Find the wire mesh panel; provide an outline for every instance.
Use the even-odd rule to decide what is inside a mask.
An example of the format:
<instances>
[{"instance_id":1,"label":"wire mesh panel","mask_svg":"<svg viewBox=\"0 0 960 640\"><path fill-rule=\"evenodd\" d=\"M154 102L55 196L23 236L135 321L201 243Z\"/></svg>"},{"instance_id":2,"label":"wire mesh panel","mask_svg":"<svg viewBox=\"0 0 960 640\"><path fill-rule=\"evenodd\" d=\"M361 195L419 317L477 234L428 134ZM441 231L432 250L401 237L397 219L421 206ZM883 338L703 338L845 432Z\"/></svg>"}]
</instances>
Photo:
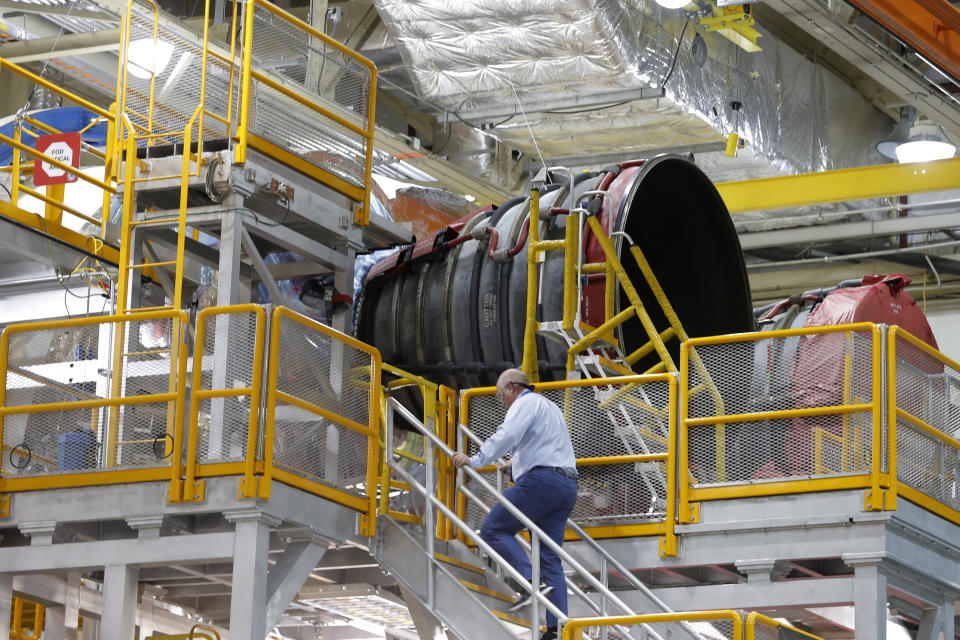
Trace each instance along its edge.
<instances>
[{"instance_id":1,"label":"wire mesh panel","mask_svg":"<svg viewBox=\"0 0 960 640\"><path fill-rule=\"evenodd\" d=\"M670 437L669 387L667 381L623 383L613 379L608 383L596 384L585 381L577 386L551 383L537 386L537 392L556 404L563 412L577 459L579 496L571 517L580 524L595 525L606 523L663 521L668 498L667 459ZM477 395L468 398L468 429L481 439L487 439L503 421L506 409L494 395ZM478 508L468 512L468 522L477 526L484 515ZM467 452L472 456L479 448L475 441L467 443ZM491 471L486 479L496 485L496 474ZM488 506L493 504L493 496L485 495Z\"/></svg>"},{"instance_id":2,"label":"wire mesh panel","mask_svg":"<svg viewBox=\"0 0 960 640\"><path fill-rule=\"evenodd\" d=\"M276 361L276 404L273 410L274 429L272 454L274 466L310 480L356 495L367 496L369 471L367 463L370 449L378 447L377 432L370 424L371 395L376 387L373 356L330 329L323 331L317 323L300 321L293 313L274 315L277 350L270 358Z\"/></svg>"},{"instance_id":3,"label":"wire mesh panel","mask_svg":"<svg viewBox=\"0 0 960 640\"><path fill-rule=\"evenodd\" d=\"M239 99L239 68L208 52L204 68L203 36L163 24L158 27L154 38L154 16L135 7L130 15L130 34L127 56L125 100L120 112L126 112L137 129L138 136L147 133L167 135L152 141L152 145L182 143L183 133L197 106L202 103L206 111L228 120ZM203 139L227 138L227 125L213 117L203 117ZM208 49L220 53L223 58L229 59L230 43L211 37L208 41ZM232 37L228 30L226 38Z\"/></svg>"},{"instance_id":4,"label":"wire mesh panel","mask_svg":"<svg viewBox=\"0 0 960 640\"><path fill-rule=\"evenodd\" d=\"M248 122L248 131L298 155L359 187L364 186L367 146L370 142L368 122L372 98L373 71L359 57L346 53L331 42L310 32L300 23L258 1L253 8L252 47L251 53L254 76L251 80Z\"/></svg>"},{"instance_id":5,"label":"wire mesh panel","mask_svg":"<svg viewBox=\"0 0 960 640\"><path fill-rule=\"evenodd\" d=\"M201 362L200 385L192 391L204 394L210 391L231 390L240 394L221 397L205 397L198 401L198 409L195 416L197 433L196 442L198 463L239 461L245 457L250 430L251 412L258 412L260 400L259 395L251 400L255 369L263 366L263 349L257 350L258 313L251 311L203 314L199 321L203 323L202 344L196 344L193 363ZM262 435L258 429L256 441L261 441Z\"/></svg>"},{"instance_id":6,"label":"wire mesh panel","mask_svg":"<svg viewBox=\"0 0 960 640\"><path fill-rule=\"evenodd\" d=\"M169 467L181 433L176 420L178 402L182 402L182 371L177 357L181 342L182 314L144 314L130 320L113 317L8 326L2 341L4 385L1 474L6 477Z\"/></svg>"},{"instance_id":7,"label":"wire mesh panel","mask_svg":"<svg viewBox=\"0 0 960 640\"><path fill-rule=\"evenodd\" d=\"M921 344L915 339L897 330L892 334L895 359L896 438L897 472L898 480L934 498L956 510L960 510L957 482L960 468L960 373L949 360Z\"/></svg>"},{"instance_id":8,"label":"wire mesh panel","mask_svg":"<svg viewBox=\"0 0 960 640\"><path fill-rule=\"evenodd\" d=\"M873 375L879 364L873 358L874 332L868 328L854 330L814 329L778 332L768 337L762 333L750 334L732 342L727 339L697 339L687 346L687 410L684 419L690 481L696 485L761 482L789 479L868 473L872 466Z\"/></svg>"},{"instance_id":9,"label":"wire mesh panel","mask_svg":"<svg viewBox=\"0 0 960 640\"><path fill-rule=\"evenodd\" d=\"M731 611L727 616L706 614L642 615L632 617L630 623L608 621L601 624L591 624L589 619L583 621L584 625L571 630L571 638L599 640L605 637L611 640L625 638L641 639L646 640L673 638L698 638L702 640L742 640L742 627L735 622L740 620L740 615ZM685 619L685 616L696 618L702 619Z\"/></svg>"}]
</instances>

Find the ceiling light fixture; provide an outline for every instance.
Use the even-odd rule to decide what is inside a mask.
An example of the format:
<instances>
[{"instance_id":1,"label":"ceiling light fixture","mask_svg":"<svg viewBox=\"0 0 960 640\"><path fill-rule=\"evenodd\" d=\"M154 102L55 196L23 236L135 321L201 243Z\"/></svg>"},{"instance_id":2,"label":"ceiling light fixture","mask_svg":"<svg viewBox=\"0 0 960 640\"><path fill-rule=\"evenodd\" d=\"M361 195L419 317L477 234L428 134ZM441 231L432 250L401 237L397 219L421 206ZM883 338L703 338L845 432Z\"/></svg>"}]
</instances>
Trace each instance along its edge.
<instances>
[{"instance_id":1,"label":"ceiling light fixture","mask_svg":"<svg viewBox=\"0 0 960 640\"><path fill-rule=\"evenodd\" d=\"M690 0L655 0L657 4L663 7L670 9L677 9L685 7L686 5L690 3Z\"/></svg>"},{"instance_id":2,"label":"ceiling light fixture","mask_svg":"<svg viewBox=\"0 0 960 640\"><path fill-rule=\"evenodd\" d=\"M924 162L952 158L956 150L955 145L947 141L939 125L926 121L914 125L910 131L909 140L900 144L896 148L896 156L899 163L903 164L907 163Z\"/></svg>"},{"instance_id":3,"label":"ceiling light fixture","mask_svg":"<svg viewBox=\"0 0 960 640\"><path fill-rule=\"evenodd\" d=\"M172 44L164 41L151 38L144 38L130 42L127 51L127 71L137 78L146 79L156 74L160 74L166 67L171 57L174 48Z\"/></svg>"},{"instance_id":4,"label":"ceiling light fixture","mask_svg":"<svg viewBox=\"0 0 960 640\"><path fill-rule=\"evenodd\" d=\"M888 136L876 144L877 151L886 157L892 160L897 160L896 148L900 145L909 141L910 130L914 123L916 118L916 111L914 107L910 106L900 106L900 120Z\"/></svg>"}]
</instances>

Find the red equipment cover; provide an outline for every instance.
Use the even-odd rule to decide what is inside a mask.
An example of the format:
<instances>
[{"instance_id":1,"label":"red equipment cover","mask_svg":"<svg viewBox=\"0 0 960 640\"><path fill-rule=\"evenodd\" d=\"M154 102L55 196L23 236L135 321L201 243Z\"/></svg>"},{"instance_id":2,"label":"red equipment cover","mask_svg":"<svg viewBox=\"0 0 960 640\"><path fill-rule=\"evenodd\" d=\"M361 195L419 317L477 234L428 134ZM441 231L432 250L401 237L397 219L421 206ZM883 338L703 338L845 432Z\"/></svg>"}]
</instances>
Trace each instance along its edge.
<instances>
[{"instance_id":1,"label":"red equipment cover","mask_svg":"<svg viewBox=\"0 0 960 640\"><path fill-rule=\"evenodd\" d=\"M834 290L810 313L805 323L805 327L826 326L864 322L897 325L936 349L937 344L926 318L914 299L903 290L912 281L904 274L864 276L862 286ZM791 377L796 409L843 405L844 383L851 387L849 401L857 403L870 402L872 391L865 350L870 348L863 345L861 353L852 358L854 370L844 375L844 357L846 336L843 332L805 336L801 339ZM836 436L842 435L841 418L838 414L794 419L786 435L786 452L790 475L806 475L811 473L812 453L814 449L814 427ZM843 469L849 471L862 469Z\"/></svg>"}]
</instances>

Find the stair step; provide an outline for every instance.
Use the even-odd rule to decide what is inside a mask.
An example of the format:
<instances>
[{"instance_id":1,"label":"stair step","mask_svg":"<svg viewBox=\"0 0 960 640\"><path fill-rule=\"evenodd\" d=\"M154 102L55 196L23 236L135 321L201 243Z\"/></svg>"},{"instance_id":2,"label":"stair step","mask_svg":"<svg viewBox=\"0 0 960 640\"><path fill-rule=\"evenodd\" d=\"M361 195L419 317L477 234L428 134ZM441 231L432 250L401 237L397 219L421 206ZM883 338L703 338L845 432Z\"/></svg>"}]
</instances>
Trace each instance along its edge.
<instances>
[{"instance_id":1,"label":"stair step","mask_svg":"<svg viewBox=\"0 0 960 640\"><path fill-rule=\"evenodd\" d=\"M474 565L469 563L447 555L436 552L435 551L434 556L436 560L446 563L477 574L482 576L486 574L486 569L480 566Z\"/></svg>"},{"instance_id":2,"label":"stair step","mask_svg":"<svg viewBox=\"0 0 960 640\"><path fill-rule=\"evenodd\" d=\"M529 620L523 619L508 613L502 612L494 609L490 609L491 613L498 618L512 624L524 627L529 629L532 626Z\"/></svg>"},{"instance_id":3,"label":"stair step","mask_svg":"<svg viewBox=\"0 0 960 640\"><path fill-rule=\"evenodd\" d=\"M561 321L539 322L538 335L550 340L557 342L566 348L578 341L582 336L574 330L563 330ZM618 347L617 341L609 334L605 337L600 337L586 348L604 350L612 350ZM595 329L587 325L581 323L580 328L584 335Z\"/></svg>"},{"instance_id":4,"label":"stair step","mask_svg":"<svg viewBox=\"0 0 960 640\"><path fill-rule=\"evenodd\" d=\"M460 583L468 589L477 593L497 599L511 604L516 600L513 596L479 585L470 582L466 580L460 579Z\"/></svg>"}]
</instances>

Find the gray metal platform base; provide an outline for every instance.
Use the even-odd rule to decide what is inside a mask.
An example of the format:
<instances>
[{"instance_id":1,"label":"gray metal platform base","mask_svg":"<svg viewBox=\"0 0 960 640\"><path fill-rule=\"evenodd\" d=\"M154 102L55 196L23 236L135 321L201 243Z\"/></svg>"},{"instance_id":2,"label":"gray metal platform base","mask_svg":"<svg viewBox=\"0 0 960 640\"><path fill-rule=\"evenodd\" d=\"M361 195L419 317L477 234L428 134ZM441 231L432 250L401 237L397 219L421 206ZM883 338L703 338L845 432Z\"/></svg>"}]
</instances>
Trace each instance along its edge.
<instances>
[{"instance_id":1,"label":"gray metal platform base","mask_svg":"<svg viewBox=\"0 0 960 640\"><path fill-rule=\"evenodd\" d=\"M942 631L944 639L955 637L954 604L960 594L960 528L901 498L896 512L864 512L862 491L839 491L701 503L701 522L678 527L680 550L675 558L660 558L655 538L612 539L599 541L608 551L637 573L674 610L738 609L757 610L774 617L783 616L807 625L813 633L827 637L884 640L891 615L918 627L917 640L935 640ZM572 542L565 547L582 562L590 562L590 551Z\"/></svg>"}]
</instances>

